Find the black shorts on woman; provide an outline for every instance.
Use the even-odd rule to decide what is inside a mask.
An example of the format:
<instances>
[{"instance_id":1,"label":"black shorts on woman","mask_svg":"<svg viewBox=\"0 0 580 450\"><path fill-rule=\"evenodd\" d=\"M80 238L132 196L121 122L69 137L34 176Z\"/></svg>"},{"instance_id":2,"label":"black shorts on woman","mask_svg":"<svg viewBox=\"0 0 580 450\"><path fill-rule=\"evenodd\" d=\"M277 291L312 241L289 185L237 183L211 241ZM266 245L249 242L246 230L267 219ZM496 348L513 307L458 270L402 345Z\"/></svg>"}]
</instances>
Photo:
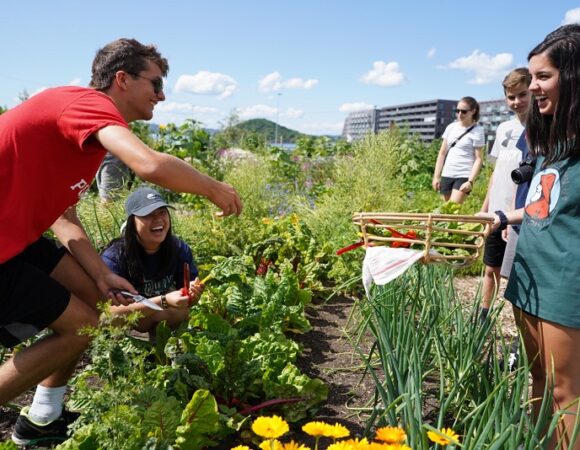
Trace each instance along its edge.
<instances>
[{"instance_id":1,"label":"black shorts on woman","mask_svg":"<svg viewBox=\"0 0 580 450\"><path fill-rule=\"evenodd\" d=\"M37 334L51 324L64 312L70 300L70 292L50 276L53 271L67 251L64 247L58 247L54 241L42 237L19 254L7 261L0 264L0 345L7 347L12 347Z\"/></svg>"},{"instance_id":2,"label":"black shorts on woman","mask_svg":"<svg viewBox=\"0 0 580 450\"><path fill-rule=\"evenodd\" d=\"M443 195L448 195L452 193L452 190L459 190L464 183L468 181L467 177L454 178L450 177L446 177L442 176L440 182L440 193Z\"/></svg>"}]
</instances>

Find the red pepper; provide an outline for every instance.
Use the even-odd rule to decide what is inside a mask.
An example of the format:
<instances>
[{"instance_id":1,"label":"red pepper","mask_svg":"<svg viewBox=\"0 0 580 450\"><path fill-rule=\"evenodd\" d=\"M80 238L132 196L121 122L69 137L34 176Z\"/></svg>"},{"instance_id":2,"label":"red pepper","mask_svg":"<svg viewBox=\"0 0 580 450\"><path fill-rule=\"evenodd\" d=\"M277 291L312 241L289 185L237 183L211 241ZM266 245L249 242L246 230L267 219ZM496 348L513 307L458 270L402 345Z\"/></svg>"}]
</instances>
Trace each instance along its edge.
<instances>
[{"instance_id":1,"label":"red pepper","mask_svg":"<svg viewBox=\"0 0 580 450\"><path fill-rule=\"evenodd\" d=\"M342 248L336 251L336 255L342 255L342 254L360 247L364 245L364 241L360 241L360 242L355 243Z\"/></svg>"}]
</instances>

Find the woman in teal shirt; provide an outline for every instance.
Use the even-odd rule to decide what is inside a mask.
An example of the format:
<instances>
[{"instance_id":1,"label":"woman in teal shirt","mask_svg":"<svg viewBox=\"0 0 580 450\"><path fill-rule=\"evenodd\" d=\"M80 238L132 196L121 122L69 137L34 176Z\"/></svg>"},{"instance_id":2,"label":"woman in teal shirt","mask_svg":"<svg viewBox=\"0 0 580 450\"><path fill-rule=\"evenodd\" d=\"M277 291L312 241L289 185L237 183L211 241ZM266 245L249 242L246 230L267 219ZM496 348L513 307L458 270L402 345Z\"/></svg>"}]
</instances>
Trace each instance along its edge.
<instances>
[{"instance_id":1,"label":"woman in teal shirt","mask_svg":"<svg viewBox=\"0 0 580 450\"><path fill-rule=\"evenodd\" d=\"M503 229L509 223L523 223L505 297L513 304L516 321L523 337L533 379L532 398L543 398L545 387L553 388L553 410L565 410L570 413L563 415L561 425L547 448L554 448L559 440L565 443L564 448L580 450L580 439L570 443L576 418L580 393L580 139L575 138L580 135L580 25L568 25L551 32L528 56L532 82L529 89L534 97L528 117L526 128L530 147L537 155L536 172L532 180L524 208L507 214L496 211L496 225ZM534 413L537 418L540 406L539 401L534 401Z\"/></svg>"}]
</instances>

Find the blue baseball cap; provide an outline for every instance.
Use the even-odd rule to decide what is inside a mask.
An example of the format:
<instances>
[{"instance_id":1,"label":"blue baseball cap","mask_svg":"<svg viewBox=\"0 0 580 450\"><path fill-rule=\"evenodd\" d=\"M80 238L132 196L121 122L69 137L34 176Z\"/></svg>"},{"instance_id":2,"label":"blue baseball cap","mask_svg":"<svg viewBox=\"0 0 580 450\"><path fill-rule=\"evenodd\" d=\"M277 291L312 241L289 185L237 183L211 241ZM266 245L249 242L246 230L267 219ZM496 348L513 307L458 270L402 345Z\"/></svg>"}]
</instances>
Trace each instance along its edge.
<instances>
[{"instance_id":1,"label":"blue baseball cap","mask_svg":"<svg viewBox=\"0 0 580 450\"><path fill-rule=\"evenodd\" d=\"M174 208L168 204L166 202L159 192L154 189L146 187L139 188L129 195L125 202L125 211L128 216L133 215L142 217L147 215L159 208L164 207Z\"/></svg>"}]
</instances>

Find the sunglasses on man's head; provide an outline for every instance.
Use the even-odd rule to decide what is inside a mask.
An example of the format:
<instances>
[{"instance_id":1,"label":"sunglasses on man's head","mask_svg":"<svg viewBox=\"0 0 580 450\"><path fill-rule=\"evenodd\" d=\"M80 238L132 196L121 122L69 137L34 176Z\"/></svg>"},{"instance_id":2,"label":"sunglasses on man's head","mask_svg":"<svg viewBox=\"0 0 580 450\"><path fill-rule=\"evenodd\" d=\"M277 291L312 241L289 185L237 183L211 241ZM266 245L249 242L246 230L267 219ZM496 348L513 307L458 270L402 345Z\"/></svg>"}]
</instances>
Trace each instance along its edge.
<instances>
[{"instance_id":1,"label":"sunglasses on man's head","mask_svg":"<svg viewBox=\"0 0 580 450\"><path fill-rule=\"evenodd\" d=\"M471 110L466 109L462 109L459 108L455 109L455 113L458 114L466 114Z\"/></svg>"},{"instance_id":2,"label":"sunglasses on man's head","mask_svg":"<svg viewBox=\"0 0 580 450\"><path fill-rule=\"evenodd\" d=\"M162 90L163 92L164 84L163 79L160 77L153 79L148 78L140 75L132 74L131 74L133 77L140 78L150 81L152 83L153 89L155 94L159 94Z\"/></svg>"}]
</instances>

